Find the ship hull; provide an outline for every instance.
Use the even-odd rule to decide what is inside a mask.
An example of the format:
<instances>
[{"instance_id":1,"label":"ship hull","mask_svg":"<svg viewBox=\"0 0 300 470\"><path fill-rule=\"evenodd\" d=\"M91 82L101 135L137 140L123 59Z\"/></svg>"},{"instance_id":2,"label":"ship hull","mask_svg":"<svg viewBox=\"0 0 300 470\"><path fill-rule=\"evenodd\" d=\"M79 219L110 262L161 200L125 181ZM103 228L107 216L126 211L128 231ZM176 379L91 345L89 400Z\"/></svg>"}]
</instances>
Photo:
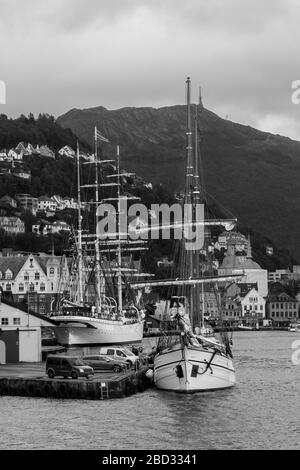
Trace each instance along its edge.
<instances>
[{"instance_id":1,"label":"ship hull","mask_svg":"<svg viewBox=\"0 0 300 470\"><path fill-rule=\"evenodd\" d=\"M235 385L235 373L231 358L212 349L196 348L179 344L164 350L155 357L154 364L154 382L157 388L164 390L186 393L214 390L226 389Z\"/></svg>"},{"instance_id":2,"label":"ship hull","mask_svg":"<svg viewBox=\"0 0 300 470\"><path fill-rule=\"evenodd\" d=\"M65 319L58 317L53 317L54 320L59 321L59 325L54 330L58 343L64 346L96 346L116 344L121 344L138 343L142 341L143 335L143 322L127 323L99 319L79 319L78 317Z\"/></svg>"}]
</instances>

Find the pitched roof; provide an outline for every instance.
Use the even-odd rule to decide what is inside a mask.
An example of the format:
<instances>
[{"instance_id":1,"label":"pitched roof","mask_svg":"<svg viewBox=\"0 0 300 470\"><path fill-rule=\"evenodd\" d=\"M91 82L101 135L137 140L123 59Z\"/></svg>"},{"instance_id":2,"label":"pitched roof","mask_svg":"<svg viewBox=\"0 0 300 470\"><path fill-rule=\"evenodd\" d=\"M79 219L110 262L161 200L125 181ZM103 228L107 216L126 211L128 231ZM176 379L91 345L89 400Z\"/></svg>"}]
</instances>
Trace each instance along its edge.
<instances>
[{"instance_id":1,"label":"pitched roof","mask_svg":"<svg viewBox=\"0 0 300 470\"><path fill-rule=\"evenodd\" d=\"M13 307L30 315L50 323L53 325L58 325L58 322L50 318L43 315L37 313L31 310L28 311L27 306L25 306L19 303L10 302L7 300L2 300L1 298L1 302L6 305Z\"/></svg>"},{"instance_id":2,"label":"pitched roof","mask_svg":"<svg viewBox=\"0 0 300 470\"><path fill-rule=\"evenodd\" d=\"M8 257L0 257L0 270L3 274L4 273L9 269L13 272L13 277L14 279L23 266L28 258L28 256L10 256Z\"/></svg>"}]
</instances>

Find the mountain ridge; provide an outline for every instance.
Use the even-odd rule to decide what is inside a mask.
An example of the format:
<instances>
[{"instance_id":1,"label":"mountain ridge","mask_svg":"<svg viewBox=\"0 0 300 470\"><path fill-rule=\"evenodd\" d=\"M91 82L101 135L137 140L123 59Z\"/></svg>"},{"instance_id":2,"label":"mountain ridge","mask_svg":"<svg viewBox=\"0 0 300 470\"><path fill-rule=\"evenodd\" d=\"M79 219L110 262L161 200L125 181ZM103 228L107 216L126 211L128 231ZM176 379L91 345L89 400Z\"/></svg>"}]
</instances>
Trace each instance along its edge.
<instances>
[{"instance_id":1,"label":"mountain ridge","mask_svg":"<svg viewBox=\"0 0 300 470\"><path fill-rule=\"evenodd\" d=\"M223 119L209 109L201 108L200 117L202 165L205 184L209 197L215 198L243 223L273 239L275 243L284 248L289 248L300 260L300 246L296 243L300 233L300 218L297 213L300 202L300 142L293 140L288 137L271 134L246 125ZM100 132L112 142L121 146L122 165L130 171L134 171L150 182L163 184L173 192L181 191L184 183L186 115L186 107L181 104L158 108L147 107L139 108L126 107L115 110L109 110L101 106L81 110L73 109L58 118L57 122L64 128L68 129L91 146L95 124ZM103 148L106 156L113 157L115 150L111 144ZM195 112L195 105L192 105L192 116Z\"/></svg>"}]
</instances>

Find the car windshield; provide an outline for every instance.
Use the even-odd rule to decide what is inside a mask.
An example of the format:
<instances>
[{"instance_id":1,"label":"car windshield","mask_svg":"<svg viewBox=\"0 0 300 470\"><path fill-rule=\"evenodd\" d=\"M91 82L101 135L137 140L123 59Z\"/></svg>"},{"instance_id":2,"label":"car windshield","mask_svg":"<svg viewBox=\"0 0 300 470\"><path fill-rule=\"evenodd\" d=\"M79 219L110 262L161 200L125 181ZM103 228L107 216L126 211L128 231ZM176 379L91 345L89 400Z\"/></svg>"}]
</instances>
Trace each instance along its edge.
<instances>
[{"instance_id":1,"label":"car windshield","mask_svg":"<svg viewBox=\"0 0 300 470\"><path fill-rule=\"evenodd\" d=\"M123 349L123 352L128 356L134 356L134 353L130 351L130 350L126 348L127 349Z\"/></svg>"},{"instance_id":2,"label":"car windshield","mask_svg":"<svg viewBox=\"0 0 300 470\"><path fill-rule=\"evenodd\" d=\"M70 362L72 365L80 366L84 366L85 365L83 361L81 359L77 358L75 359L71 359Z\"/></svg>"}]
</instances>

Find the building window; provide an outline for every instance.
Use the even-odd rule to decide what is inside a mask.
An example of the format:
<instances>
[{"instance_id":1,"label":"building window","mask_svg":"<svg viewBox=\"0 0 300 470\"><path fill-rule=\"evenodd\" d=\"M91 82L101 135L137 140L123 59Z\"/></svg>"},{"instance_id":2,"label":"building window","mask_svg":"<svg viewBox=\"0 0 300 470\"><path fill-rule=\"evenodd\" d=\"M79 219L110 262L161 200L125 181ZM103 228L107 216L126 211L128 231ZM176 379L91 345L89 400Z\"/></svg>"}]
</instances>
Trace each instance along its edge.
<instances>
[{"instance_id":1,"label":"building window","mask_svg":"<svg viewBox=\"0 0 300 470\"><path fill-rule=\"evenodd\" d=\"M32 282L29 287L29 291L32 292L34 292L34 285Z\"/></svg>"},{"instance_id":2,"label":"building window","mask_svg":"<svg viewBox=\"0 0 300 470\"><path fill-rule=\"evenodd\" d=\"M49 272L52 277L55 273L55 269L52 267L51 267Z\"/></svg>"},{"instance_id":3,"label":"building window","mask_svg":"<svg viewBox=\"0 0 300 470\"><path fill-rule=\"evenodd\" d=\"M30 268L33 268L33 260L31 257L30 262Z\"/></svg>"},{"instance_id":4,"label":"building window","mask_svg":"<svg viewBox=\"0 0 300 470\"><path fill-rule=\"evenodd\" d=\"M24 281L29 281L29 276L28 272L25 272L24 277Z\"/></svg>"},{"instance_id":5,"label":"building window","mask_svg":"<svg viewBox=\"0 0 300 470\"><path fill-rule=\"evenodd\" d=\"M45 291L45 283L42 282L40 285L40 289L41 291Z\"/></svg>"},{"instance_id":6,"label":"building window","mask_svg":"<svg viewBox=\"0 0 300 470\"><path fill-rule=\"evenodd\" d=\"M11 285L12 284L8 283L6 285L6 291L11 291Z\"/></svg>"},{"instance_id":7,"label":"building window","mask_svg":"<svg viewBox=\"0 0 300 470\"><path fill-rule=\"evenodd\" d=\"M40 278L40 274L41 273L37 272L35 274L35 280L39 280Z\"/></svg>"},{"instance_id":8,"label":"building window","mask_svg":"<svg viewBox=\"0 0 300 470\"><path fill-rule=\"evenodd\" d=\"M263 305L260 305L260 309L262 312L263 308Z\"/></svg>"},{"instance_id":9,"label":"building window","mask_svg":"<svg viewBox=\"0 0 300 470\"><path fill-rule=\"evenodd\" d=\"M9 280L12 279L13 275L11 270L7 270L5 274L5 279Z\"/></svg>"},{"instance_id":10,"label":"building window","mask_svg":"<svg viewBox=\"0 0 300 470\"><path fill-rule=\"evenodd\" d=\"M4 326L9 324L9 319L7 318L2 318L1 321L1 325L5 325Z\"/></svg>"},{"instance_id":11,"label":"building window","mask_svg":"<svg viewBox=\"0 0 300 470\"><path fill-rule=\"evenodd\" d=\"M17 317L13 318L13 324L16 325L20 325L21 323L21 319Z\"/></svg>"},{"instance_id":12,"label":"building window","mask_svg":"<svg viewBox=\"0 0 300 470\"><path fill-rule=\"evenodd\" d=\"M44 304L41 304L39 310L41 314L45 314L46 310L46 308Z\"/></svg>"}]
</instances>

